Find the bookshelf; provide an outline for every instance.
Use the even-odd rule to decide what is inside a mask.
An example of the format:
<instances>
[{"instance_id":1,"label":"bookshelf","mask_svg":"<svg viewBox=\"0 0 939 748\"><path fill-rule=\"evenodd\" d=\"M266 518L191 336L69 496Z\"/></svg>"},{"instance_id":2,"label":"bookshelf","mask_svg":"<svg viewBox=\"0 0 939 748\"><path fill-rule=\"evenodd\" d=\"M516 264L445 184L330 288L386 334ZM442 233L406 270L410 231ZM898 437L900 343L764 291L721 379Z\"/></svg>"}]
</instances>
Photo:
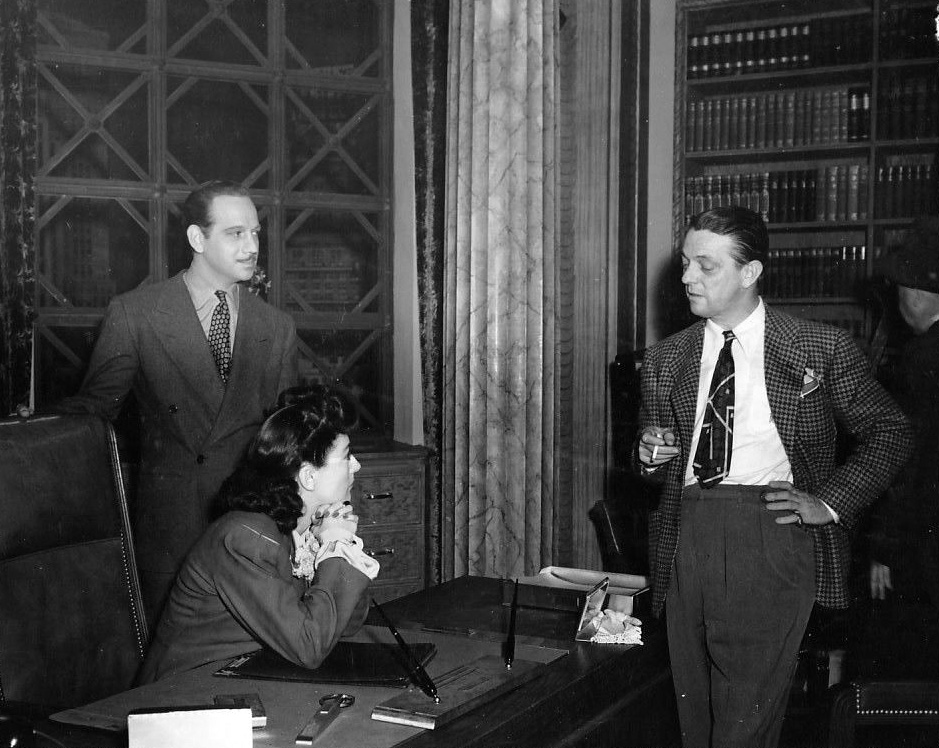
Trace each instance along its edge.
<instances>
[{"instance_id":1,"label":"bookshelf","mask_svg":"<svg viewBox=\"0 0 939 748\"><path fill-rule=\"evenodd\" d=\"M762 292L768 302L789 312L845 327L866 347L882 314L874 273L877 259L900 242L914 217L939 213L937 158L939 151L939 46L935 38L935 3L912 0L832 0L823 4L812 1L679 0L676 48L676 125L674 222L676 247L691 214L719 205L743 205L761 213L769 226L771 249Z\"/></svg>"}]
</instances>

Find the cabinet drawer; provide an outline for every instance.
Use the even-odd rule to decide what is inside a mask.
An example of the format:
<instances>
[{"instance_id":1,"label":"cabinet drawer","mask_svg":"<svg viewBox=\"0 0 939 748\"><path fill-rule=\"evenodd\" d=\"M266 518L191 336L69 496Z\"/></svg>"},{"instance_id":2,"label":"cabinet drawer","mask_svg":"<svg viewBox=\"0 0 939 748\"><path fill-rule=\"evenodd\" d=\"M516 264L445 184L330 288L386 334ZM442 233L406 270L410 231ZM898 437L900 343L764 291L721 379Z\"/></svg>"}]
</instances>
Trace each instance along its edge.
<instances>
[{"instance_id":1,"label":"cabinet drawer","mask_svg":"<svg viewBox=\"0 0 939 748\"><path fill-rule=\"evenodd\" d=\"M422 528L409 528L398 530L363 529L360 523L359 532L367 552L379 562L381 568L376 582L388 582L408 578L423 579L424 554Z\"/></svg>"},{"instance_id":2,"label":"cabinet drawer","mask_svg":"<svg viewBox=\"0 0 939 748\"><path fill-rule=\"evenodd\" d=\"M356 478L352 493L354 510L359 517L359 528L362 532L371 524L402 524L421 523L423 519L423 476L421 472L407 473L372 473L364 468Z\"/></svg>"}]
</instances>

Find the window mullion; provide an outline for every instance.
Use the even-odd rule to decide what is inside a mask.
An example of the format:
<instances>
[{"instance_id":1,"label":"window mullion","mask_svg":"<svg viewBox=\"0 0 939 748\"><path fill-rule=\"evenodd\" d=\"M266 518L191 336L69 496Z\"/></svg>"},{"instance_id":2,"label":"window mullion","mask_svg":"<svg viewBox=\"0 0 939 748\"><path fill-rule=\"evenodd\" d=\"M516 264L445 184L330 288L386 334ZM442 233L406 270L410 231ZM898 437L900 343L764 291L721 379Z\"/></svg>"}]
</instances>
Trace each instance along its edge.
<instances>
[{"instance_id":1,"label":"window mullion","mask_svg":"<svg viewBox=\"0 0 939 748\"><path fill-rule=\"evenodd\" d=\"M268 223L267 249L268 257L266 270L271 281L269 300L276 307L283 307L283 255L285 243L285 212L284 187L286 180L286 147L285 138L286 126L284 77L286 53L286 12L284 0L270 0L268 4L268 59L274 77L269 86L268 141L270 164L270 190L273 198Z\"/></svg>"},{"instance_id":2,"label":"window mullion","mask_svg":"<svg viewBox=\"0 0 939 748\"><path fill-rule=\"evenodd\" d=\"M148 0L147 23L148 27L147 42L147 52L151 62L148 121L150 164L156 187L150 201L151 218L149 270L152 282L164 279L168 276L168 225L169 215L166 192L167 173L166 160L167 139L166 134L167 91L165 67L166 55L166 36L167 0Z\"/></svg>"}]
</instances>

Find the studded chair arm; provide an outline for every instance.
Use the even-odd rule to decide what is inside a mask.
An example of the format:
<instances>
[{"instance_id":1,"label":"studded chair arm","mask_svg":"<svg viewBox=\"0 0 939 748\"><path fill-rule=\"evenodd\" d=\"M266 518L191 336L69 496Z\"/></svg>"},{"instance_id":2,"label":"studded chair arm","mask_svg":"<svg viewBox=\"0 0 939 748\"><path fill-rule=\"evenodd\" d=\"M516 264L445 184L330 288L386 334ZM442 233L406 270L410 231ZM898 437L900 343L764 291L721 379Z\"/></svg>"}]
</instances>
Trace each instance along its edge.
<instances>
[{"instance_id":1,"label":"studded chair arm","mask_svg":"<svg viewBox=\"0 0 939 748\"><path fill-rule=\"evenodd\" d=\"M833 699L829 735L829 748L851 748L855 743L855 730L858 726L873 725L939 725L939 682L935 681L859 681L850 683L838 690Z\"/></svg>"}]
</instances>

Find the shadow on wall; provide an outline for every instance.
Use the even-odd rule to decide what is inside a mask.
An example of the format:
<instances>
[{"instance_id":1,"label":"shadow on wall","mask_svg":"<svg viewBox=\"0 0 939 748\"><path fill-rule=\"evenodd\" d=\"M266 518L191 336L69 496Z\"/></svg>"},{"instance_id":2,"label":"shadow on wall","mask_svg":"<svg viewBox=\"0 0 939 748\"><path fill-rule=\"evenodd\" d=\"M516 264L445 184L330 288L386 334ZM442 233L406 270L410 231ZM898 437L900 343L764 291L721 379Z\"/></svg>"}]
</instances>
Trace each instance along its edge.
<instances>
[{"instance_id":1,"label":"shadow on wall","mask_svg":"<svg viewBox=\"0 0 939 748\"><path fill-rule=\"evenodd\" d=\"M661 340L685 328L697 319L690 311L681 280L681 267L680 254L675 252L668 263L663 266L660 274L654 285L654 290L650 297L650 304L655 306L653 318L660 321L655 330L655 340Z\"/></svg>"},{"instance_id":2,"label":"shadow on wall","mask_svg":"<svg viewBox=\"0 0 939 748\"><path fill-rule=\"evenodd\" d=\"M638 426L640 391L638 366L643 353L639 352L620 353L609 366L611 401L611 428L613 459L607 500L593 510L591 515L598 528L604 571L638 574L648 574L648 515L656 494L630 468Z\"/></svg>"}]
</instances>

